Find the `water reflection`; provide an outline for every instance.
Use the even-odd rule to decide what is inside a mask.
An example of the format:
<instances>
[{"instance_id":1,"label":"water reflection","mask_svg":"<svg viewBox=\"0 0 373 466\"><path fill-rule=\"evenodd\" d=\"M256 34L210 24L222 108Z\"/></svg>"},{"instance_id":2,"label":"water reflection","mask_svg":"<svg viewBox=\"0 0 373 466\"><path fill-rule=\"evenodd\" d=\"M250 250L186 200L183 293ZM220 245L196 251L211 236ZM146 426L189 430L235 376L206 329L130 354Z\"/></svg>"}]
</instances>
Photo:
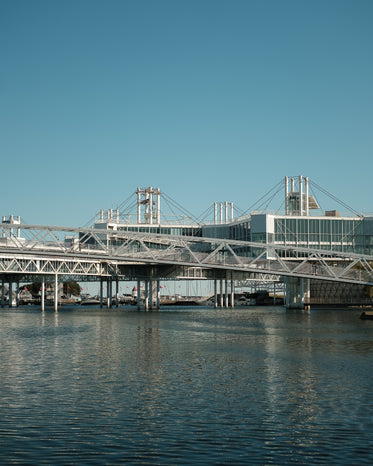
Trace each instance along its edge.
<instances>
[{"instance_id":1,"label":"water reflection","mask_svg":"<svg viewBox=\"0 0 373 466\"><path fill-rule=\"evenodd\" d=\"M358 458L360 464L372 462L372 403L370 361L373 349L372 327L359 320L357 312L334 311L286 312L280 307L233 310L190 309L153 313L139 313L126 310L111 311L75 309L55 312L4 311L0 313L0 418L0 463L22 462L26 456L29 463L60 464L82 462L89 464L121 464L125 462L156 464L207 463L318 463L350 464Z\"/></svg>"}]
</instances>

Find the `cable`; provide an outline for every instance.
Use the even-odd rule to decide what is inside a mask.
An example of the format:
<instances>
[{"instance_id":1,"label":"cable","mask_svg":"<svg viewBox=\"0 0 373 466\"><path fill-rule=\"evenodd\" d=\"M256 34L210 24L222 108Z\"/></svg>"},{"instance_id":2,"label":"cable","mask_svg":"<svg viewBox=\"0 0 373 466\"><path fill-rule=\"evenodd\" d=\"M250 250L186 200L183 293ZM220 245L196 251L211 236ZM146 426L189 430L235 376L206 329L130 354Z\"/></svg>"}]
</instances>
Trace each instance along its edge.
<instances>
[{"instance_id":1,"label":"cable","mask_svg":"<svg viewBox=\"0 0 373 466\"><path fill-rule=\"evenodd\" d=\"M129 197L118 206L117 209L121 211L123 209L124 209L125 206L127 202L131 199L134 194L135 194L137 193L132 193Z\"/></svg>"},{"instance_id":2,"label":"cable","mask_svg":"<svg viewBox=\"0 0 373 466\"><path fill-rule=\"evenodd\" d=\"M194 222L200 225L198 219L190 212L186 209L180 204L165 193L163 191L163 196L166 201L167 199L169 203L171 203L176 207L181 210L182 214L183 213Z\"/></svg>"},{"instance_id":3,"label":"cable","mask_svg":"<svg viewBox=\"0 0 373 466\"><path fill-rule=\"evenodd\" d=\"M165 202L168 207L171 211L171 212L174 216L176 218L176 222L179 216L174 210L173 207L175 207L171 205L167 199L164 199Z\"/></svg>"},{"instance_id":4,"label":"cable","mask_svg":"<svg viewBox=\"0 0 373 466\"><path fill-rule=\"evenodd\" d=\"M266 205L264 210L266 211L267 210L269 205L282 188L282 186L280 186L278 190L270 197Z\"/></svg>"},{"instance_id":5,"label":"cable","mask_svg":"<svg viewBox=\"0 0 373 466\"><path fill-rule=\"evenodd\" d=\"M266 193L258 200L253 204L245 211L243 212L243 216L244 215L251 211L256 205L258 203L267 197L271 192L279 187L283 182L283 180L280 180L279 182ZM279 191L279 190L275 193L277 194Z\"/></svg>"},{"instance_id":6,"label":"cable","mask_svg":"<svg viewBox=\"0 0 373 466\"><path fill-rule=\"evenodd\" d=\"M202 222L213 212L213 205L210 205L198 218L199 222L203 223Z\"/></svg>"},{"instance_id":7,"label":"cable","mask_svg":"<svg viewBox=\"0 0 373 466\"><path fill-rule=\"evenodd\" d=\"M330 193L325 189L318 185L314 182L310 182L310 183L326 195L348 210L353 213L357 216L361 217L361 214L360 214L347 204L339 199L334 195Z\"/></svg>"}]
</instances>

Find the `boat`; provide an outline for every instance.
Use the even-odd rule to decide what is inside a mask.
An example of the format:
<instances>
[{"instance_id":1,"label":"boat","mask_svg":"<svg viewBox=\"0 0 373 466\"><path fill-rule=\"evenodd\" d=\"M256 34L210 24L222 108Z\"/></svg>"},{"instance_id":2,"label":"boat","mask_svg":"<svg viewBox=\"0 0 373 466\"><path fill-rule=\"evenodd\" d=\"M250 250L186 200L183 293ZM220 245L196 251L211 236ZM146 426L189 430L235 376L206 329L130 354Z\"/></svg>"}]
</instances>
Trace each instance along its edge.
<instances>
[{"instance_id":1,"label":"boat","mask_svg":"<svg viewBox=\"0 0 373 466\"><path fill-rule=\"evenodd\" d=\"M373 311L363 311L361 315L360 314L360 319L365 320L373 320Z\"/></svg>"},{"instance_id":2,"label":"boat","mask_svg":"<svg viewBox=\"0 0 373 466\"><path fill-rule=\"evenodd\" d=\"M100 306L100 300L93 298L88 298L86 299L81 301L80 304L84 306L91 305ZM104 300L103 301L104 303ZM106 304L106 301L105 302Z\"/></svg>"}]
</instances>

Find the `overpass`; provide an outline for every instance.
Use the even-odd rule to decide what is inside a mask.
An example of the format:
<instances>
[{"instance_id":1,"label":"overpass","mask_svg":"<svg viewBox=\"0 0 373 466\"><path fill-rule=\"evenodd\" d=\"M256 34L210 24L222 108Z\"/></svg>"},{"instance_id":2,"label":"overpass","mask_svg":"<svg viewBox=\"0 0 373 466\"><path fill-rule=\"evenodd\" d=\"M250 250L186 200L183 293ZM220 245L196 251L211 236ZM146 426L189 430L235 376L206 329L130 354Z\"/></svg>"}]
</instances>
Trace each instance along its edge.
<instances>
[{"instance_id":1,"label":"overpass","mask_svg":"<svg viewBox=\"0 0 373 466\"><path fill-rule=\"evenodd\" d=\"M183 277L214 280L215 306L220 285L220 297L225 296L227 306L230 286L230 299L233 304L234 281L267 276L287 278L288 307L302 307L310 279L368 285L373 286L373 255L318 248L211 237L183 236L168 234L118 230L91 227L87 228L22 224L18 222L2 222L0 226L0 275L2 279L2 291L7 281L12 292L13 283L38 279L44 288L45 280L54 280L57 289L58 280L73 279L78 281L99 280L101 284L105 279L108 283L109 297L111 299L113 281L118 286L119 280L133 280L145 283L146 297L151 307L155 293L159 307L159 282ZM58 299L55 292L55 308Z\"/></svg>"}]
</instances>

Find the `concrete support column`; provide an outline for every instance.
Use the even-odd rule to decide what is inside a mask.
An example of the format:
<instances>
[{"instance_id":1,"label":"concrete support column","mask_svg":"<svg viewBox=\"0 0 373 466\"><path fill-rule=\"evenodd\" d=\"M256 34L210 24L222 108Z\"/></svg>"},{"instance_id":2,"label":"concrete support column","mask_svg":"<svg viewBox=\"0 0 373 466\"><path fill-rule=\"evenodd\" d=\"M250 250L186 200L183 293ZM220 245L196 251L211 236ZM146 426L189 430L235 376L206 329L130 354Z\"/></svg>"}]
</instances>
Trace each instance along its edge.
<instances>
[{"instance_id":1,"label":"concrete support column","mask_svg":"<svg viewBox=\"0 0 373 466\"><path fill-rule=\"evenodd\" d=\"M110 286L110 308L114 307L113 306L113 280L111 276L109 280Z\"/></svg>"},{"instance_id":2,"label":"concrete support column","mask_svg":"<svg viewBox=\"0 0 373 466\"><path fill-rule=\"evenodd\" d=\"M156 309L159 310L160 308L160 280L157 280L157 294L156 305Z\"/></svg>"},{"instance_id":3,"label":"concrete support column","mask_svg":"<svg viewBox=\"0 0 373 466\"><path fill-rule=\"evenodd\" d=\"M303 289L304 295L304 308L306 309L310 309L309 298L310 300L310 279L303 279L304 283Z\"/></svg>"},{"instance_id":4,"label":"concrete support column","mask_svg":"<svg viewBox=\"0 0 373 466\"><path fill-rule=\"evenodd\" d=\"M214 308L217 308L218 306L217 289L217 281L218 280L214 279Z\"/></svg>"},{"instance_id":5,"label":"concrete support column","mask_svg":"<svg viewBox=\"0 0 373 466\"><path fill-rule=\"evenodd\" d=\"M275 306L276 302L276 284L274 281L274 285L273 298L273 303Z\"/></svg>"},{"instance_id":6,"label":"concrete support column","mask_svg":"<svg viewBox=\"0 0 373 466\"><path fill-rule=\"evenodd\" d=\"M117 309L119 306L119 282L117 277L116 279L116 294L115 292L116 305Z\"/></svg>"},{"instance_id":7,"label":"concrete support column","mask_svg":"<svg viewBox=\"0 0 373 466\"><path fill-rule=\"evenodd\" d=\"M11 276L9 279L9 290L8 294L9 300L8 306L9 304L9 308L12 308L13 294L13 281Z\"/></svg>"},{"instance_id":8,"label":"concrete support column","mask_svg":"<svg viewBox=\"0 0 373 466\"><path fill-rule=\"evenodd\" d=\"M235 294L234 281L235 280L231 279L231 308L234 308L235 298Z\"/></svg>"},{"instance_id":9,"label":"concrete support column","mask_svg":"<svg viewBox=\"0 0 373 466\"><path fill-rule=\"evenodd\" d=\"M43 275L41 285L41 311L44 312L45 310L45 278Z\"/></svg>"},{"instance_id":10,"label":"concrete support column","mask_svg":"<svg viewBox=\"0 0 373 466\"><path fill-rule=\"evenodd\" d=\"M310 292L309 285L309 280L301 278L293 277L288 277L286 281L286 306L289 310L290 308L297 309L305 309L305 297L309 297Z\"/></svg>"},{"instance_id":11,"label":"concrete support column","mask_svg":"<svg viewBox=\"0 0 373 466\"><path fill-rule=\"evenodd\" d=\"M3 277L2 278L2 290L1 307L3 308L5 304L5 281Z\"/></svg>"},{"instance_id":12,"label":"concrete support column","mask_svg":"<svg viewBox=\"0 0 373 466\"><path fill-rule=\"evenodd\" d=\"M20 307L19 306L19 279L17 279L16 282L16 308Z\"/></svg>"},{"instance_id":13,"label":"concrete support column","mask_svg":"<svg viewBox=\"0 0 373 466\"><path fill-rule=\"evenodd\" d=\"M112 280L110 276L107 280L107 308L111 308L112 306Z\"/></svg>"},{"instance_id":14,"label":"concrete support column","mask_svg":"<svg viewBox=\"0 0 373 466\"><path fill-rule=\"evenodd\" d=\"M58 310L58 274L55 274L54 292L54 309L56 313Z\"/></svg>"},{"instance_id":15,"label":"concrete support column","mask_svg":"<svg viewBox=\"0 0 373 466\"><path fill-rule=\"evenodd\" d=\"M103 280L101 276L100 278L100 308L104 307L103 306Z\"/></svg>"},{"instance_id":16,"label":"concrete support column","mask_svg":"<svg viewBox=\"0 0 373 466\"><path fill-rule=\"evenodd\" d=\"M229 298L228 285L228 281L226 277L225 282L225 308L229 308Z\"/></svg>"},{"instance_id":17,"label":"concrete support column","mask_svg":"<svg viewBox=\"0 0 373 466\"><path fill-rule=\"evenodd\" d=\"M107 278L106 283L106 307L109 308L110 306L110 300L109 296L110 292L109 291L109 278Z\"/></svg>"},{"instance_id":18,"label":"concrete support column","mask_svg":"<svg viewBox=\"0 0 373 466\"><path fill-rule=\"evenodd\" d=\"M223 297L223 280L220 280L220 308L223 308L223 302L224 304Z\"/></svg>"},{"instance_id":19,"label":"concrete support column","mask_svg":"<svg viewBox=\"0 0 373 466\"><path fill-rule=\"evenodd\" d=\"M137 310L140 310L141 306L141 284L140 280L137 280Z\"/></svg>"},{"instance_id":20,"label":"concrete support column","mask_svg":"<svg viewBox=\"0 0 373 466\"><path fill-rule=\"evenodd\" d=\"M149 280L145 280L145 311L148 311L149 309Z\"/></svg>"},{"instance_id":21,"label":"concrete support column","mask_svg":"<svg viewBox=\"0 0 373 466\"><path fill-rule=\"evenodd\" d=\"M151 311L153 308L153 281L151 278L149 281L149 305Z\"/></svg>"}]
</instances>

